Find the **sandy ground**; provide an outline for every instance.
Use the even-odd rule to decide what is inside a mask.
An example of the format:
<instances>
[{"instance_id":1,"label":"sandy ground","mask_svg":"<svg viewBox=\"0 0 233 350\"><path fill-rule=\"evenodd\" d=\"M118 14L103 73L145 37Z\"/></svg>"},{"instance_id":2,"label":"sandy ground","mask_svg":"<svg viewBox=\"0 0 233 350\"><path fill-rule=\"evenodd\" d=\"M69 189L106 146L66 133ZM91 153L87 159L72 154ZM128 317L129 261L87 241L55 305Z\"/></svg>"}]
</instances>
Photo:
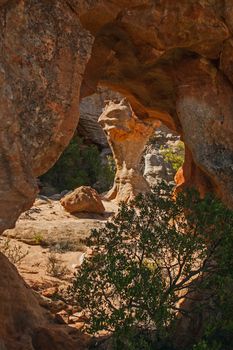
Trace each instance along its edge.
<instances>
[{"instance_id":1,"label":"sandy ground","mask_svg":"<svg viewBox=\"0 0 233 350\"><path fill-rule=\"evenodd\" d=\"M3 235L0 239L0 248L15 264L27 283L36 290L43 290L50 287L57 286L64 286L70 281L75 271L81 264L86 255L90 252L82 241L89 236L92 228L101 228L106 222L117 210L117 206L111 202L103 201L106 210L105 214L101 215L86 213L82 213L75 215L66 212L59 202L45 197L40 197L35 202L32 208L21 215L14 229L5 231Z\"/></svg>"}]
</instances>

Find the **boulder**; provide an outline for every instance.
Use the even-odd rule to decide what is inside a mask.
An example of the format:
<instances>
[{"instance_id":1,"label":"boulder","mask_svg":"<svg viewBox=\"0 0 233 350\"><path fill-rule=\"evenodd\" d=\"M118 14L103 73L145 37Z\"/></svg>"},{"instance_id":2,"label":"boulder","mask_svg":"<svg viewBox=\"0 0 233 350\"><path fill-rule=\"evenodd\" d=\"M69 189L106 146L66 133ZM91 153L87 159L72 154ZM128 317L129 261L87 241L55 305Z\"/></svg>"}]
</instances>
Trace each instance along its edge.
<instances>
[{"instance_id":1,"label":"boulder","mask_svg":"<svg viewBox=\"0 0 233 350\"><path fill-rule=\"evenodd\" d=\"M67 211L71 213L84 212L102 214L104 213L105 209L102 202L100 197L96 190L88 186L81 186L73 191L73 192L67 195L60 200L61 204L65 209Z\"/></svg>"}]
</instances>

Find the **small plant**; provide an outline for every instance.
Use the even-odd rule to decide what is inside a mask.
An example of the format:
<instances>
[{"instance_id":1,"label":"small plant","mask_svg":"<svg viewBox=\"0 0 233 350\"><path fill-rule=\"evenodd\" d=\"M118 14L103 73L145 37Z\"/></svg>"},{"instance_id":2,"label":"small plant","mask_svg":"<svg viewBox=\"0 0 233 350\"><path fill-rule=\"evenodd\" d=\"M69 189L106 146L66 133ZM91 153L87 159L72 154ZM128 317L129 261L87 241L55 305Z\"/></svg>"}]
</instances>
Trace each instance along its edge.
<instances>
[{"instance_id":1,"label":"small plant","mask_svg":"<svg viewBox=\"0 0 233 350\"><path fill-rule=\"evenodd\" d=\"M217 344L216 342L211 344L211 345L206 342L205 340L201 340L199 343L193 346L193 350L223 350L222 346L220 345L222 344Z\"/></svg>"},{"instance_id":2,"label":"small plant","mask_svg":"<svg viewBox=\"0 0 233 350\"><path fill-rule=\"evenodd\" d=\"M36 245L43 245L44 241L43 235L40 233L35 233L34 236L34 241Z\"/></svg>"},{"instance_id":3,"label":"small plant","mask_svg":"<svg viewBox=\"0 0 233 350\"><path fill-rule=\"evenodd\" d=\"M164 158L166 162L167 162L172 165L173 170L177 172L179 168L183 165L184 159L184 143L181 141L179 141L176 146L170 147L160 147L160 151Z\"/></svg>"},{"instance_id":4,"label":"small plant","mask_svg":"<svg viewBox=\"0 0 233 350\"><path fill-rule=\"evenodd\" d=\"M47 273L53 277L59 278L63 278L68 272L68 270L61 259L58 256L55 252L50 252L50 253L47 260Z\"/></svg>"},{"instance_id":5,"label":"small plant","mask_svg":"<svg viewBox=\"0 0 233 350\"><path fill-rule=\"evenodd\" d=\"M24 258L28 255L29 251L27 250L23 250L21 246L18 244L11 244L11 240L8 238L2 241L0 245L0 250L13 264L20 265L20 264Z\"/></svg>"}]
</instances>

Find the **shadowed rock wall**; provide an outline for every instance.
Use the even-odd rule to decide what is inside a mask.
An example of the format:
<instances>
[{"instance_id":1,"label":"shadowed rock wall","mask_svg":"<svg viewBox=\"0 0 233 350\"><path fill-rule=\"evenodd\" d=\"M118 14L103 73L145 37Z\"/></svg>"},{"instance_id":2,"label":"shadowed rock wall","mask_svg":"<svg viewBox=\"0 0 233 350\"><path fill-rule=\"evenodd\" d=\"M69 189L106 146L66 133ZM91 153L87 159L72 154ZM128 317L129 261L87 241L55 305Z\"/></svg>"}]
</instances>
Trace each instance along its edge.
<instances>
[{"instance_id":1,"label":"shadowed rock wall","mask_svg":"<svg viewBox=\"0 0 233 350\"><path fill-rule=\"evenodd\" d=\"M119 102L123 97L118 93L105 88L98 87L96 93L90 96L83 98L80 102L80 115L78 127L77 131L80 135L84 137L84 139L98 145L101 149L110 148L105 134L102 128L98 123L98 119L102 112L104 107L108 101L112 101Z\"/></svg>"}]
</instances>

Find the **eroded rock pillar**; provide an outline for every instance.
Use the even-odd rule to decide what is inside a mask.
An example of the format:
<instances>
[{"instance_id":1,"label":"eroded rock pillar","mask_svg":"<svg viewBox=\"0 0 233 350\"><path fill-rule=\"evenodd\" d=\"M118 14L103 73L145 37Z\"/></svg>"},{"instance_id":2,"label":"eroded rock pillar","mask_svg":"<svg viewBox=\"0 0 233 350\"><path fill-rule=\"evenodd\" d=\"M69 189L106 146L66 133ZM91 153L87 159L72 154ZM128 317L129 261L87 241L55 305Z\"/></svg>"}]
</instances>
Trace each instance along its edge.
<instances>
[{"instance_id":1,"label":"eroded rock pillar","mask_svg":"<svg viewBox=\"0 0 233 350\"><path fill-rule=\"evenodd\" d=\"M149 185L140 172L140 162L145 145L157 126L159 125L159 122L154 120L139 120L128 103L124 99L119 103L110 102L105 108L98 121L102 126L107 136L108 141L113 153L117 168L113 187L106 196L107 199L117 201L115 202L128 201L132 199L139 193L143 193L149 191Z\"/></svg>"}]
</instances>

